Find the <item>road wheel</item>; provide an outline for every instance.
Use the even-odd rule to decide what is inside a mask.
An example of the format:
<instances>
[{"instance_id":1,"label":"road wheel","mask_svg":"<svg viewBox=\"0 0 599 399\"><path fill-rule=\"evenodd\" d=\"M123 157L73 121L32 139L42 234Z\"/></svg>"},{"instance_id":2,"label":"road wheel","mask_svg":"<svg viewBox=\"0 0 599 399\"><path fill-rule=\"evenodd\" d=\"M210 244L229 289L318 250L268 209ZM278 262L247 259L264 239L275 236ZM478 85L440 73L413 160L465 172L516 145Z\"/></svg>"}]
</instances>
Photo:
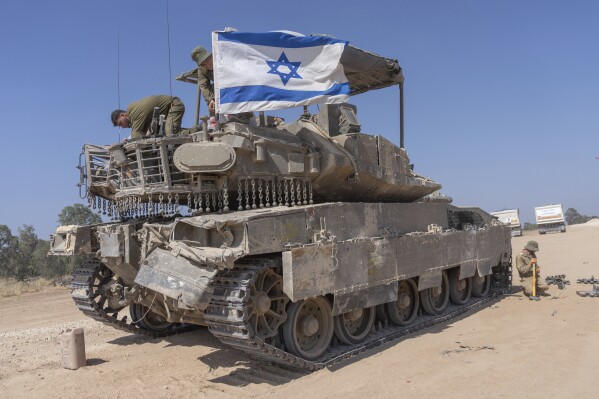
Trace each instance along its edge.
<instances>
[{"instance_id":1,"label":"road wheel","mask_svg":"<svg viewBox=\"0 0 599 399\"><path fill-rule=\"evenodd\" d=\"M420 297L423 309L427 314L434 315L441 315L445 310L449 302L449 288L448 277L446 271L442 271L442 279L441 286L430 288L420 291Z\"/></svg>"},{"instance_id":2,"label":"road wheel","mask_svg":"<svg viewBox=\"0 0 599 399\"><path fill-rule=\"evenodd\" d=\"M449 288L450 298L453 304L462 305L468 302L469 298L470 300L472 283L470 278L459 279L459 268L449 273Z\"/></svg>"},{"instance_id":3,"label":"road wheel","mask_svg":"<svg viewBox=\"0 0 599 399\"><path fill-rule=\"evenodd\" d=\"M148 307L137 303L132 303L129 307L130 314L134 324L145 330L158 333L163 333L172 329L177 324L168 322L164 317L151 311Z\"/></svg>"},{"instance_id":4,"label":"road wheel","mask_svg":"<svg viewBox=\"0 0 599 399\"><path fill-rule=\"evenodd\" d=\"M386 306L387 313L391 321L395 324L401 326L405 326L411 324L416 319L419 307L420 299L416 283L411 279L399 281L398 297L397 301L387 303Z\"/></svg>"},{"instance_id":5,"label":"road wheel","mask_svg":"<svg viewBox=\"0 0 599 399\"><path fill-rule=\"evenodd\" d=\"M283 334L284 342L288 351L295 355L308 360L314 360L321 356L329 347L334 331L332 311L331 305L327 299L323 297L315 297L289 304L287 311L287 319L283 327Z\"/></svg>"},{"instance_id":6,"label":"road wheel","mask_svg":"<svg viewBox=\"0 0 599 399\"><path fill-rule=\"evenodd\" d=\"M479 276L477 272L477 274L471 278L472 286L472 295L476 297L483 297L488 295L490 289L491 275L483 276Z\"/></svg>"},{"instance_id":7,"label":"road wheel","mask_svg":"<svg viewBox=\"0 0 599 399\"><path fill-rule=\"evenodd\" d=\"M365 338L369 335L374 323L376 312L374 307L359 309L339 315L334 318L334 330L337 337L342 343L349 344L356 344L364 341Z\"/></svg>"}]
</instances>

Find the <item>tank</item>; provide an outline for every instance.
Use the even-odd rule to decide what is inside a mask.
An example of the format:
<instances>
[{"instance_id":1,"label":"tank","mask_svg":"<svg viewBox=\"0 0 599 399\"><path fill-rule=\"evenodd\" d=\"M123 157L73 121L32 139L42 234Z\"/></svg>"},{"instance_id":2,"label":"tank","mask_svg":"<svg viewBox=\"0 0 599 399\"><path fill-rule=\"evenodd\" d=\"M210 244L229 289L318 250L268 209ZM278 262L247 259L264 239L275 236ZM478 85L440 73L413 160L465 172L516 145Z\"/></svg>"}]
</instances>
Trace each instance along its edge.
<instances>
[{"instance_id":1,"label":"tank","mask_svg":"<svg viewBox=\"0 0 599 399\"><path fill-rule=\"evenodd\" d=\"M77 307L92 318L124 330L153 337L165 336L204 326L223 343L267 361L314 370L348 358L367 349L446 320L480 306L511 288L511 229L480 208L453 206L450 198L439 194L442 185L415 172L403 144L403 73L397 62L348 45L341 59L353 94L395 85L400 87L400 146L382 136L363 132L354 104L324 104L317 115L303 114L296 122L284 123L281 119L259 113L250 123L230 122L212 127L204 120L201 131L190 135L166 137L157 135L109 146L85 145L80 159L81 181L89 206L113 221L89 226L60 226L52 236L50 253L56 255L86 255L86 261L73 273L72 296ZM180 76L179 80L195 83L195 69Z\"/></svg>"}]
</instances>

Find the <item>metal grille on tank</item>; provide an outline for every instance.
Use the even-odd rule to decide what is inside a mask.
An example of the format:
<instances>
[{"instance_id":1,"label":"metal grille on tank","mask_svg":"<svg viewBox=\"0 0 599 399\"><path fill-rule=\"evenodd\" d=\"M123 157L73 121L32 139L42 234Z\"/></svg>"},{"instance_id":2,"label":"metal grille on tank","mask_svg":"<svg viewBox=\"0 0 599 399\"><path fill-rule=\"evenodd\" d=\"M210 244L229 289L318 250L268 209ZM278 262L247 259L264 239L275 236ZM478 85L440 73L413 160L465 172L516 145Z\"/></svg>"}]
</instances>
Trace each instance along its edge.
<instances>
[{"instance_id":1,"label":"metal grille on tank","mask_svg":"<svg viewBox=\"0 0 599 399\"><path fill-rule=\"evenodd\" d=\"M254 209L275 206L295 206L313 204L313 196L310 178L306 177L290 177L261 176L257 177L239 177L237 183L237 210Z\"/></svg>"},{"instance_id":2,"label":"metal grille on tank","mask_svg":"<svg viewBox=\"0 0 599 399\"><path fill-rule=\"evenodd\" d=\"M162 141L128 146L123 152L125 156L118 164L105 147L86 145L85 149L88 178L87 204L97 212L116 220L159 216L172 216L178 214L193 214L217 212L228 212L232 209L244 210L278 206L300 206L314 203L310 177L249 176L242 176L233 180L231 185L226 176L192 175L178 171L173 162L173 155L180 142L167 143Z\"/></svg>"},{"instance_id":3,"label":"metal grille on tank","mask_svg":"<svg viewBox=\"0 0 599 399\"><path fill-rule=\"evenodd\" d=\"M141 188L151 192L159 191L172 192L172 189L179 188L183 192L187 192L191 191L190 184L190 178L185 174L177 170L173 163L173 156L176 146L172 144L167 145L161 144L148 144L148 145L130 150L126 152L127 162L120 167L120 172L122 183L120 187L122 193L133 189L137 191ZM171 189L164 190L165 186Z\"/></svg>"},{"instance_id":4,"label":"metal grille on tank","mask_svg":"<svg viewBox=\"0 0 599 399\"><path fill-rule=\"evenodd\" d=\"M299 206L313 203L312 186L309 178L246 177L238 179L237 190L237 198L232 198L226 181L221 189L208 190L197 193L189 192L170 192L156 191L143 195L125 195L111 201L95 195L89 191L87 198L89 207L116 220L157 216L171 216L185 213L194 214L216 212L220 213L227 212L231 209L244 210L282 206ZM233 209L230 205L237 205Z\"/></svg>"},{"instance_id":5,"label":"metal grille on tank","mask_svg":"<svg viewBox=\"0 0 599 399\"><path fill-rule=\"evenodd\" d=\"M103 147L92 145L85 145L84 149L85 161L85 165L80 164L78 168L81 170L81 180L78 186L82 188L85 184L85 178L87 178L87 184L91 190L92 186L98 195L108 196L116 190L121 184L119 171L114 168L110 161L110 155L107 149Z\"/></svg>"}]
</instances>

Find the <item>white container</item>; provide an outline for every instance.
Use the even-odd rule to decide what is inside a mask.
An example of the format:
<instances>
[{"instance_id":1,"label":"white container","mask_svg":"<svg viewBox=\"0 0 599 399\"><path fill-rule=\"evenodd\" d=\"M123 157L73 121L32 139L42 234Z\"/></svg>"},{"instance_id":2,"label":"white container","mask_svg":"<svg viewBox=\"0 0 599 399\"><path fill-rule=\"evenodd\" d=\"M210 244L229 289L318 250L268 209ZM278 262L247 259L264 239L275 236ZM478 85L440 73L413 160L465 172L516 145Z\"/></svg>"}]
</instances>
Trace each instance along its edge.
<instances>
[{"instance_id":1,"label":"white container","mask_svg":"<svg viewBox=\"0 0 599 399\"><path fill-rule=\"evenodd\" d=\"M67 329L61 336L61 348L62 364L63 368L75 370L86 365L86 359L84 337L84 332L83 328L77 328L73 329Z\"/></svg>"}]
</instances>

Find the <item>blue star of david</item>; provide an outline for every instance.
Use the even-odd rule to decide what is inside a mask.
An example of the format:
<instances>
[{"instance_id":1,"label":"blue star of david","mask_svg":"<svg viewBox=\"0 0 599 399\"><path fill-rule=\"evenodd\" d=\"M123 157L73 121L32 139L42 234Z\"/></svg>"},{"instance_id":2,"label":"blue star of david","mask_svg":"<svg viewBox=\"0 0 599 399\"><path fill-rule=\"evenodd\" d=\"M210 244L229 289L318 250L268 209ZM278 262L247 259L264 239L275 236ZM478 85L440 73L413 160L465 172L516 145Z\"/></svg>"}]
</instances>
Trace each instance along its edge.
<instances>
[{"instance_id":1,"label":"blue star of david","mask_svg":"<svg viewBox=\"0 0 599 399\"><path fill-rule=\"evenodd\" d=\"M286 85L291 78L303 79L297 72L301 62L290 62L284 52L282 53L277 61L265 61L271 69L267 73L275 74L279 76L283 84ZM282 66L289 68L289 73L285 73L278 70L278 68Z\"/></svg>"}]
</instances>

